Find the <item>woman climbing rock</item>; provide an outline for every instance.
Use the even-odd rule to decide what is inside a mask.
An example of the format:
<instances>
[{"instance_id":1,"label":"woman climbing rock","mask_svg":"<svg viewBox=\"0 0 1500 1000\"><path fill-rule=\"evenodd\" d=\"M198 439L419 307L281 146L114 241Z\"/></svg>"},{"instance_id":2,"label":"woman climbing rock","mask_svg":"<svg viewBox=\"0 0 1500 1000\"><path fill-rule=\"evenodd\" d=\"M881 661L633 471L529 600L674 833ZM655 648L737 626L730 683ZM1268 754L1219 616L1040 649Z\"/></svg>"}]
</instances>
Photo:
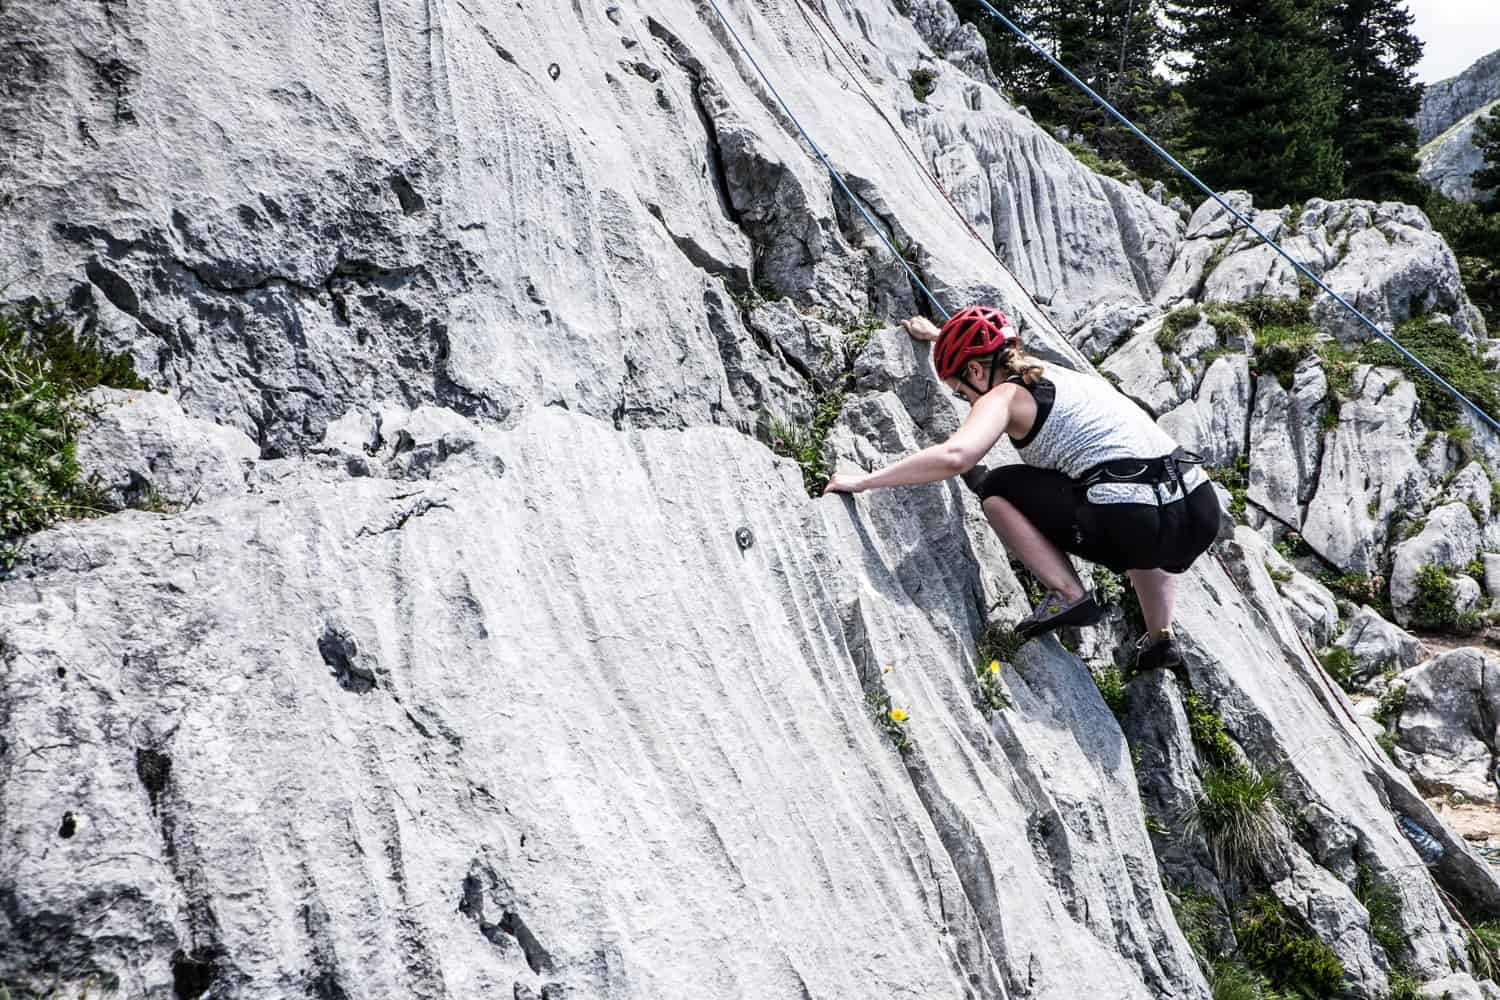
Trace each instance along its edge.
<instances>
[{"instance_id":1,"label":"woman climbing rock","mask_svg":"<svg viewBox=\"0 0 1500 1000\"><path fill-rule=\"evenodd\" d=\"M934 341L933 360L938 377L972 409L960 428L948 439L882 469L863 475L836 474L824 491L856 493L875 488L936 482L972 469L1006 433L1023 462L990 470L979 490L984 514L1004 544L1048 590L1034 612L1015 627L1027 640L1060 627L1096 624L1105 610L1084 587L1065 552L1129 575L1143 610L1148 631L1136 646L1135 671L1182 664L1171 629L1176 577L1214 542L1220 525L1220 503L1196 456L1184 451L1141 408L1100 380L1028 356L1003 313L988 307L970 307L955 313L940 330L920 316L902 325L917 340Z\"/></svg>"}]
</instances>

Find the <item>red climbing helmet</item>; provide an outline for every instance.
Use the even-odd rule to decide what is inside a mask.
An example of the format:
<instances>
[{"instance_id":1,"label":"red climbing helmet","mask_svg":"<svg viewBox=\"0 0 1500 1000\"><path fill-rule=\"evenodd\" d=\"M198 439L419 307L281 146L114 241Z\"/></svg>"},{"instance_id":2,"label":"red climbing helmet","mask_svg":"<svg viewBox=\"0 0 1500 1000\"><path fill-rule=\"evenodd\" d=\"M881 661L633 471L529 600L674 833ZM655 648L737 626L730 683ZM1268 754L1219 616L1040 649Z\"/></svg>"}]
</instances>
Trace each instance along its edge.
<instances>
[{"instance_id":1,"label":"red climbing helmet","mask_svg":"<svg viewBox=\"0 0 1500 1000\"><path fill-rule=\"evenodd\" d=\"M955 312L943 325L934 346L933 360L939 378L946 379L956 376L969 359L989 355L1017 337L1011 330L1008 318L1000 310L985 306L972 306Z\"/></svg>"}]
</instances>

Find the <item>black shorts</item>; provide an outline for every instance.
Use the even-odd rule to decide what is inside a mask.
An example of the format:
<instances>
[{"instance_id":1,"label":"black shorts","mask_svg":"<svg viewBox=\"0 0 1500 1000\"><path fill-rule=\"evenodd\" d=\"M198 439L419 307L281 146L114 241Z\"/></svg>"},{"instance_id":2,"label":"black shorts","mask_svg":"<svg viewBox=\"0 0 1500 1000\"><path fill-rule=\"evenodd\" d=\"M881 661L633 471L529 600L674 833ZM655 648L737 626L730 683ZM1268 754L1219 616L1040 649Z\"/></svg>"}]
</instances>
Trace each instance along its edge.
<instances>
[{"instance_id":1,"label":"black shorts","mask_svg":"<svg viewBox=\"0 0 1500 1000\"><path fill-rule=\"evenodd\" d=\"M1159 569L1180 574L1215 541L1220 526L1221 506L1210 482L1201 483L1183 500L1163 505L1136 503L1093 503L1088 500L1084 487L1058 471L1017 464L994 469L985 477L979 491L981 501L997 495L1014 505L1045 537L1066 552L1118 572L1133 569Z\"/></svg>"}]
</instances>

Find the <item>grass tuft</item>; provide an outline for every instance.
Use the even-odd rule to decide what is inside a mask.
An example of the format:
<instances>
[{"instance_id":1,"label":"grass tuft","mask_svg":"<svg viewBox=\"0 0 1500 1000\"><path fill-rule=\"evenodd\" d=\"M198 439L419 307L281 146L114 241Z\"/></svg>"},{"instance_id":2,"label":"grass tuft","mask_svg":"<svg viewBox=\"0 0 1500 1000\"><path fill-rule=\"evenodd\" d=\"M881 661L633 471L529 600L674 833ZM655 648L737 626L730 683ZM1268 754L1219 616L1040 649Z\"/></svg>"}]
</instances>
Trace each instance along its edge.
<instances>
[{"instance_id":1,"label":"grass tuft","mask_svg":"<svg viewBox=\"0 0 1500 1000\"><path fill-rule=\"evenodd\" d=\"M146 385L134 374L127 355L106 353L94 339L79 334L70 326L35 309L0 311L0 544L3 561L14 562L17 539L69 516L88 516L104 512L95 486L83 478L76 457L76 439L86 416L80 396L100 385L141 390Z\"/></svg>"}]
</instances>

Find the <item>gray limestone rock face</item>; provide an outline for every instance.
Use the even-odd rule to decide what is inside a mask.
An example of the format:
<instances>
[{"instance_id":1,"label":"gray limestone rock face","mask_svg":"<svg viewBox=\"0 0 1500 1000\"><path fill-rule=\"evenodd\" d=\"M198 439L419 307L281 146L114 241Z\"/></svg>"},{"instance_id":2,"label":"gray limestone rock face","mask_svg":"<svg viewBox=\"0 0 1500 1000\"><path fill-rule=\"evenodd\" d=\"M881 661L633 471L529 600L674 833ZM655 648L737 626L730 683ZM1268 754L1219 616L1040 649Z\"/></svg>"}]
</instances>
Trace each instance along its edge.
<instances>
[{"instance_id":1,"label":"gray limestone rock face","mask_svg":"<svg viewBox=\"0 0 1500 1000\"><path fill-rule=\"evenodd\" d=\"M146 506L171 509L246 491L246 466L260 457L260 448L239 430L187 416L178 402L158 392L95 389L83 401L90 415L78 439L77 456L83 477L95 479L112 509Z\"/></svg>"},{"instance_id":2,"label":"gray limestone rock face","mask_svg":"<svg viewBox=\"0 0 1500 1000\"><path fill-rule=\"evenodd\" d=\"M1363 681L1389 670L1399 671L1416 665L1422 657L1422 646L1416 638L1397 626L1387 621L1367 605L1361 607L1350 619L1345 629L1334 644L1350 651L1354 661L1353 677L1357 680Z\"/></svg>"},{"instance_id":3,"label":"gray limestone rock face","mask_svg":"<svg viewBox=\"0 0 1500 1000\"><path fill-rule=\"evenodd\" d=\"M1205 237L1185 240L1179 246L1170 270L1155 295L1154 302L1163 307L1174 306L1186 300L1196 301L1201 297L1208 268L1220 255L1227 238L1214 239Z\"/></svg>"},{"instance_id":4,"label":"gray limestone rock face","mask_svg":"<svg viewBox=\"0 0 1500 1000\"><path fill-rule=\"evenodd\" d=\"M1430 1000L1500 1000L1500 986L1489 980L1475 978L1466 973L1456 973L1424 984L1418 989L1421 996Z\"/></svg>"},{"instance_id":5,"label":"gray limestone rock face","mask_svg":"<svg viewBox=\"0 0 1500 1000\"><path fill-rule=\"evenodd\" d=\"M1397 545L1391 573L1390 596L1399 623L1406 624L1410 618L1412 605L1418 597L1417 576L1424 567L1434 565L1450 571L1461 571L1479 555L1480 530L1467 506L1461 503L1450 503L1432 511L1423 530L1416 536ZM1478 597L1472 594L1470 603Z\"/></svg>"},{"instance_id":6,"label":"gray limestone rock face","mask_svg":"<svg viewBox=\"0 0 1500 1000\"><path fill-rule=\"evenodd\" d=\"M1500 50L1496 50L1478 60L1460 74L1440 82L1429 84L1424 88L1421 106L1415 120L1419 135L1418 141L1424 144L1429 143L1462 119L1500 97Z\"/></svg>"},{"instance_id":7,"label":"gray limestone rock face","mask_svg":"<svg viewBox=\"0 0 1500 1000\"><path fill-rule=\"evenodd\" d=\"M1148 304L1127 301L1123 302L1106 301L1095 307L1082 317L1069 335L1069 339L1081 354L1092 359L1109 353L1114 350L1130 331L1155 315L1158 310Z\"/></svg>"},{"instance_id":8,"label":"gray limestone rock face","mask_svg":"<svg viewBox=\"0 0 1500 1000\"><path fill-rule=\"evenodd\" d=\"M1474 174L1484 167L1484 156L1476 143L1479 120L1500 106L1499 99L1479 111L1470 115L1435 139L1420 151L1418 175L1422 181L1451 198L1463 202L1476 202L1483 193L1474 183Z\"/></svg>"},{"instance_id":9,"label":"gray limestone rock face","mask_svg":"<svg viewBox=\"0 0 1500 1000\"><path fill-rule=\"evenodd\" d=\"M1324 283L1387 333L1414 316L1446 315L1461 334L1470 339L1484 335L1482 320L1477 323L1464 291L1456 260L1450 248L1417 207L1397 204L1350 201L1327 203L1321 222L1339 253L1339 260L1320 276ZM1346 346L1374 339L1374 334L1326 293L1319 291L1313 299L1313 316L1322 329L1335 333Z\"/></svg>"},{"instance_id":10,"label":"gray limestone rock face","mask_svg":"<svg viewBox=\"0 0 1500 1000\"><path fill-rule=\"evenodd\" d=\"M1422 440L1415 389L1393 370L1359 366L1354 375L1354 386L1360 397L1342 404L1336 429L1325 442L1316 491L1308 505L1301 532L1314 549L1345 571L1378 572L1393 515L1406 515L1421 506L1432 485L1432 475L1416 455Z\"/></svg>"},{"instance_id":11,"label":"gray limestone rock face","mask_svg":"<svg viewBox=\"0 0 1500 1000\"><path fill-rule=\"evenodd\" d=\"M819 26L784 4L733 4L727 14L874 223L842 191L709 6L681 0L632 5L113 2L88 6L9 0L0 27L16 58L0 64L0 276L7 302L62 301L176 400L128 440L98 440L96 460L203 489L178 515L128 512L39 534L0 583L0 981L69 989L112 979L123 996L647 998L947 996L1209 1000L1210 992L1169 907L1145 812L1193 787L1182 710L1168 683L1135 682L1173 751L1145 781L1085 665L1052 638L1026 644L1001 675L1010 708L980 705L974 637L1025 610L1005 553L958 482L808 500L800 469L753 438L774 418L805 426L846 392L824 454L847 464L882 465L952 432L964 413L930 376L929 353L890 324L925 303L896 254L950 307L984 301L1006 309L1037 355L1087 370L1066 329L1097 345L1147 324L1144 303L1199 294L1218 250L1255 251L1209 208L1187 224L1179 206L1093 174L992 88L981 39L940 0L822 5ZM1259 769L1286 767L1298 814L1323 817L1277 880L1372 993L1383 983L1348 885L1352 850L1401 886L1415 967L1432 976L1467 963L1431 880L1478 909L1500 910L1500 886L1321 689L1285 602L1233 541L1183 575L1179 627L1194 683ZM1209 448L1244 449L1247 347L1200 323L1174 350L1160 414L1192 401ZM1428 826L1448 851L1429 877L1391 821L1393 811ZM1381 501L1396 502L1401 465L1372 452ZM1368 403L1419 434L1402 390ZM911 93L914 69L937 73L928 102ZM1420 228L1400 212L1371 226Z\"/></svg>"},{"instance_id":12,"label":"gray limestone rock face","mask_svg":"<svg viewBox=\"0 0 1500 1000\"><path fill-rule=\"evenodd\" d=\"M1209 996L1162 894L1126 744L1083 665L1053 641L1029 644L1004 678L1016 710L987 719L976 709L969 641L985 611L963 529L948 548L915 529L914 499L951 525L963 495L951 484L808 502L795 468L730 430L619 432L585 416L541 410L513 431L481 435L505 469L448 462L422 483L330 474L308 465L263 495L221 499L170 519L133 514L61 528L35 539L33 559L1 584L6 762L33 749L25 778L0 785L7 904L0 975L50 967L116 975L129 995L162 994L191 957L222 996L282 996L289 989L444 997L551 987L591 996L732 996L752 980L761 994L947 994L1073 996L1082 983L1112 996ZM866 705L878 693L904 712L913 749L903 758ZM724 926L751 932L723 948Z\"/></svg>"},{"instance_id":13,"label":"gray limestone rock face","mask_svg":"<svg viewBox=\"0 0 1500 1000\"><path fill-rule=\"evenodd\" d=\"M1406 696L1395 730L1399 746L1411 754L1408 770L1423 788L1434 795L1457 791L1480 802L1495 801L1494 766L1500 735L1496 728L1500 710L1500 674L1495 663L1480 649L1457 649L1434 658L1406 674Z\"/></svg>"},{"instance_id":14,"label":"gray limestone rock face","mask_svg":"<svg viewBox=\"0 0 1500 1000\"><path fill-rule=\"evenodd\" d=\"M1185 447L1203 456L1207 464L1215 466L1231 465L1245 450L1245 431L1250 399L1250 380L1247 356L1241 354L1221 355L1211 362L1198 385L1195 396L1160 417L1157 423Z\"/></svg>"},{"instance_id":15,"label":"gray limestone rock face","mask_svg":"<svg viewBox=\"0 0 1500 1000\"><path fill-rule=\"evenodd\" d=\"M1481 526L1487 524L1492 515L1492 483L1488 473L1482 463L1472 461L1456 472L1447 489L1447 495L1450 499L1466 504L1474 515L1476 520Z\"/></svg>"},{"instance_id":16,"label":"gray limestone rock face","mask_svg":"<svg viewBox=\"0 0 1500 1000\"><path fill-rule=\"evenodd\" d=\"M1482 563L1484 567L1484 582L1487 594L1493 602L1500 598L1500 554L1489 552L1482 554Z\"/></svg>"},{"instance_id":17,"label":"gray limestone rock face","mask_svg":"<svg viewBox=\"0 0 1500 1000\"><path fill-rule=\"evenodd\" d=\"M1188 241L1203 238L1218 239L1227 237L1243 227L1218 200L1210 198L1202 202L1194 212L1183 235ZM1244 191L1228 191L1222 193L1223 200L1237 212L1248 217L1254 214L1252 195Z\"/></svg>"},{"instance_id":18,"label":"gray limestone rock face","mask_svg":"<svg viewBox=\"0 0 1500 1000\"><path fill-rule=\"evenodd\" d=\"M1105 359L1099 369L1113 380L1122 392L1143 406L1155 416L1162 416L1193 397L1199 376L1205 367L1199 360L1200 356L1220 345L1219 335L1213 324L1204 318L1182 331L1170 349L1164 349L1162 335L1165 316L1158 316L1135 330L1125 344ZM1229 373L1221 372L1220 379Z\"/></svg>"},{"instance_id":19,"label":"gray limestone rock face","mask_svg":"<svg viewBox=\"0 0 1500 1000\"><path fill-rule=\"evenodd\" d=\"M1218 558L1200 561L1200 568L1182 579L1178 597L1179 630L1192 638L1181 642L1195 693L1216 709L1230 735L1261 771L1280 767L1282 796L1299 810L1314 807L1344 832L1296 844L1324 872L1347 868L1346 844L1357 837L1361 860L1402 893L1405 903L1402 918L1416 974L1429 978L1450 973L1449 961L1462 962L1463 941L1429 879L1429 870L1449 892L1465 890L1475 876L1489 893L1494 882L1484 862L1439 822L1412 785L1363 731L1344 693L1326 677L1300 636L1263 564L1269 548L1253 530L1241 526L1233 540L1218 547ZM1292 851L1283 877L1303 887L1302 912L1325 912L1328 929L1342 935L1334 946L1359 963L1367 990L1377 996L1383 975L1373 958L1364 914L1342 881L1330 883L1303 865ZM1441 838L1447 853L1436 868L1425 869L1389 814L1392 807Z\"/></svg>"},{"instance_id":20,"label":"gray limestone rock face","mask_svg":"<svg viewBox=\"0 0 1500 1000\"><path fill-rule=\"evenodd\" d=\"M1283 389L1275 376L1261 376L1256 379L1254 412L1249 423L1250 472L1247 499L1263 510L1274 515L1283 525L1301 526L1305 507L1317 488L1324 443L1323 420L1328 404L1327 380L1316 358L1307 358L1296 368L1290 391Z\"/></svg>"},{"instance_id":21,"label":"gray limestone rock face","mask_svg":"<svg viewBox=\"0 0 1500 1000\"><path fill-rule=\"evenodd\" d=\"M1084 168L1061 143L1003 104L983 111L932 109L914 116L912 124L922 135L925 154L948 172L941 178L945 189L972 192L962 200L968 219L1019 282L1036 293L1057 325L1069 329L1100 303L1144 302L1152 297L1165 277L1182 225L1177 214L1144 194Z\"/></svg>"},{"instance_id":22,"label":"gray limestone rock face","mask_svg":"<svg viewBox=\"0 0 1500 1000\"><path fill-rule=\"evenodd\" d=\"M1128 685L1128 698L1121 722L1122 729L1140 757L1137 772L1142 803L1153 820L1153 844L1164 878L1174 885L1192 887L1223 902L1224 894L1212 849L1204 832L1187 822L1201 793L1200 766L1182 701L1183 695L1175 678L1168 671L1158 670L1143 672Z\"/></svg>"}]
</instances>

